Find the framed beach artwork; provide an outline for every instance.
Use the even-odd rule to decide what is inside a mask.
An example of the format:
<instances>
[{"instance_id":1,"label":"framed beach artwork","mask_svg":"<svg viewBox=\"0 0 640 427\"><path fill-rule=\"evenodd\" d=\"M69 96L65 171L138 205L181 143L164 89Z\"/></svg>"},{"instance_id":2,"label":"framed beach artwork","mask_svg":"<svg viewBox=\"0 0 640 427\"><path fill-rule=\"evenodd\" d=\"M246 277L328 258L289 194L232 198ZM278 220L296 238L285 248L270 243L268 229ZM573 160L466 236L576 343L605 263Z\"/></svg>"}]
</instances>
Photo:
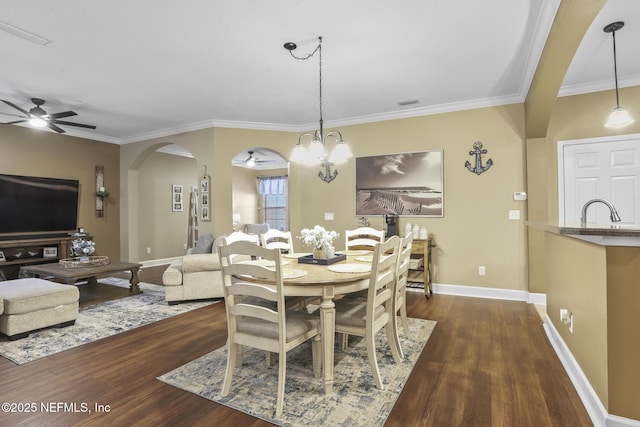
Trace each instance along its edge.
<instances>
[{"instance_id":1,"label":"framed beach artwork","mask_svg":"<svg viewBox=\"0 0 640 427\"><path fill-rule=\"evenodd\" d=\"M394 215L405 216L443 217L443 150L431 150L419 152L382 155L365 157L357 157L355 161L356 177L355 212L356 216Z\"/></svg>"}]
</instances>

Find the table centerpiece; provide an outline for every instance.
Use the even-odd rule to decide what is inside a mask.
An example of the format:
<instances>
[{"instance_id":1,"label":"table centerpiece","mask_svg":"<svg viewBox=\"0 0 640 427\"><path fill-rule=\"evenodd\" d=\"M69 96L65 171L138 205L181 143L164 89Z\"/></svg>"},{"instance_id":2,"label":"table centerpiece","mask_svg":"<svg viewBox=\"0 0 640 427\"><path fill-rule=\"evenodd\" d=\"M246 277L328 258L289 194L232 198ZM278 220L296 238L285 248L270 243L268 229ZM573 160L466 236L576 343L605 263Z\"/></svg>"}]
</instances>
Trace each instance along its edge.
<instances>
[{"instance_id":1,"label":"table centerpiece","mask_svg":"<svg viewBox=\"0 0 640 427\"><path fill-rule=\"evenodd\" d=\"M304 245L313 247L313 255L299 258L299 262L308 263L313 263L330 264L345 258L344 254L336 257L333 241L340 235L336 232L327 230L321 226L317 225L310 229L306 228L301 230L301 235L297 237L302 240Z\"/></svg>"}]
</instances>

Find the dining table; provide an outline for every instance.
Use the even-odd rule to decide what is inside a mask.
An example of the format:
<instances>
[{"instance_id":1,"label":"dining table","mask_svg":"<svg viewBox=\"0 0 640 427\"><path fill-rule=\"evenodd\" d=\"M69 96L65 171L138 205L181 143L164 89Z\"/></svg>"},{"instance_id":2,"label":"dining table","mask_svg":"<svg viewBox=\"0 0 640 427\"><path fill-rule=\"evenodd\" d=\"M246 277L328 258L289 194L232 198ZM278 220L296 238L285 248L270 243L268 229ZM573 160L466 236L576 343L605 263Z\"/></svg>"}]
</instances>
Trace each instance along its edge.
<instances>
[{"instance_id":1,"label":"dining table","mask_svg":"<svg viewBox=\"0 0 640 427\"><path fill-rule=\"evenodd\" d=\"M369 285L371 262L371 251L358 251L352 250L339 252L336 256L341 254L346 255L345 259L329 265L304 263L298 262L298 258L309 254L283 254L282 261L282 266L285 297L320 297L319 309L322 339L322 377L325 395L333 394L334 372L335 318L335 306L334 299L338 296L367 289Z\"/></svg>"}]
</instances>

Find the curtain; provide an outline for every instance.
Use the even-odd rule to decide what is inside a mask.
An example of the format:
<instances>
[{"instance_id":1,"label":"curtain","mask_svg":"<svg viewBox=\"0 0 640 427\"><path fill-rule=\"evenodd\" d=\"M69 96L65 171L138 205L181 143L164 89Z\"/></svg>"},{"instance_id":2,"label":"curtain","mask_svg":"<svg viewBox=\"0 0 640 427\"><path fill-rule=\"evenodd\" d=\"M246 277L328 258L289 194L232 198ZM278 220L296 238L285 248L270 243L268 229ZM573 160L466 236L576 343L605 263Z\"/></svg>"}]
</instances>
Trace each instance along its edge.
<instances>
[{"instance_id":1,"label":"curtain","mask_svg":"<svg viewBox=\"0 0 640 427\"><path fill-rule=\"evenodd\" d=\"M286 194L286 188L287 176L271 176L267 177L259 177L259 191L260 195L282 195Z\"/></svg>"}]
</instances>

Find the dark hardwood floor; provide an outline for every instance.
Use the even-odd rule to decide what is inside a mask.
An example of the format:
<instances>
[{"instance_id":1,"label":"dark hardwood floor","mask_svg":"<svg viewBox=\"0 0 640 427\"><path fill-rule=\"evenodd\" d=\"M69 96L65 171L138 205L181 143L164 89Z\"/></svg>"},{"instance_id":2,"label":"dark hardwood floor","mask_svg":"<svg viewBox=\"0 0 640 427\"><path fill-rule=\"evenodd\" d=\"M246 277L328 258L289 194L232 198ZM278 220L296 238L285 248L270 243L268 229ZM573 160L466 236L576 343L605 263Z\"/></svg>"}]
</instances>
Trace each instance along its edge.
<instances>
[{"instance_id":1,"label":"dark hardwood floor","mask_svg":"<svg viewBox=\"0 0 640 427\"><path fill-rule=\"evenodd\" d=\"M434 320L438 323L387 421L386 426L588 426L592 424L576 392L547 339L534 307L523 302L506 301L436 295L427 301L421 293L408 292L408 316ZM0 356L0 401L25 405L35 403L38 411L17 414L0 412L1 426L266 426L270 424L162 383L155 378L225 344L226 332L224 304L219 303L19 366ZM160 284L163 267L154 267L141 270L140 281ZM105 285L91 290L90 302L114 298L113 291ZM49 404L50 412L41 411L41 403ZM92 413L84 412L83 402ZM95 405L102 405L102 411L96 411ZM78 412L68 412L75 405Z\"/></svg>"}]
</instances>

